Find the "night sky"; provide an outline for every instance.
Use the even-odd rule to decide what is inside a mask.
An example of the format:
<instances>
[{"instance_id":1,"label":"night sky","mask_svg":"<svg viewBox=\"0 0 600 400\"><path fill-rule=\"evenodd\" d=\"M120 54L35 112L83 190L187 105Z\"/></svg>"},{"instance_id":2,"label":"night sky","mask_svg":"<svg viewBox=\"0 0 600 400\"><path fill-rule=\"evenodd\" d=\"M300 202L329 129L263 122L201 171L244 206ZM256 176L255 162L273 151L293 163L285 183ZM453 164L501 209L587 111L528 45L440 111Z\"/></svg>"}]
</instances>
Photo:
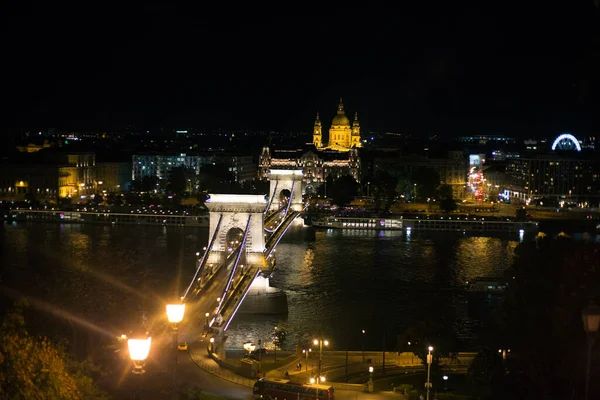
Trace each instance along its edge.
<instances>
[{"instance_id":1,"label":"night sky","mask_svg":"<svg viewBox=\"0 0 600 400\"><path fill-rule=\"evenodd\" d=\"M461 8L448 1L444 7L426 1L427 9L347 8L324 9L319 3L301 2L281 3L279 8L239 6L234 3L197 7L153 3L141 6L95 2L61 5L56 2L33 6L20 2L2 7L2 46L4 117L0 123L4 132L52 127L62 130L113 130L129 124L151 129L161 125L176 128L236 128L310 131L318 110L327 129L335 112L338 99L343 96L349 118L357 110L364 131L458 134L477 133L550 136L566 130L579 135L600 134L600 10L592 0L536 3L537 7L524 8L523 2L487 2L478 8Z\"/></svg>"}]
</instances>

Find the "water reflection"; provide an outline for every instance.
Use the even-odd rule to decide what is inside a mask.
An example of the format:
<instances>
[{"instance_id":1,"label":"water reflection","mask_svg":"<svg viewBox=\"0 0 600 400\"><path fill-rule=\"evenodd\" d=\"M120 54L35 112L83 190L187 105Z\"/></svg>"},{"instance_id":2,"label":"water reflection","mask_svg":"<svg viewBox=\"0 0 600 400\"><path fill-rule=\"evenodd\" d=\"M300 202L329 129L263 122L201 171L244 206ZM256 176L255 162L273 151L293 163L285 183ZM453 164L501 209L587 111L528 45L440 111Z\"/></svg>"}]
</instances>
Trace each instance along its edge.
<instances>
[{"instance_id":1,"label":"water reflection","mask_svg":"<svg viewBox=\"0 0 600 400\"><path fill-rule=\"evenodd\" d=\"M480 324L479 320L472 316L461 287L469 277L500 274L512 263L514 249L518 243L515 236L480 237L462 233L387 231L382 235L376 231L338 230L317 231L315 242L297 242L287 238L278 245L277 260L278 267L270 284L288 292L289 312L287 318L265 320L254 325L248 319L241 323L234 319L228 331L230 345L238 346L246 340L249 332L267 338L274 326L287 326L290 330L290 344L301 338L315 335L328 336L335 348L342 349L346 346L357 348L361 345L361 329L366 328L370 333L365 339L371 348L381 348L384 332L393 343L396 334L412 324L427 319L439 319L465 339L473 338Z\"/></svg>"},{"instance_id":2,"label":"water reflection","mask_svg":"<svg viewBox=\"0 0 600 400\"><path fill-rule=\"evenodd\" d=\"M391 347L395 344L395 336L408 326L427 319L437 319L464 338L473 338L481 322L469 307L460 288L465 281L476 276L501 274L511 263L518 240L517 235L480 237L462 233L402 231L318 230L311 240L306 240L307 227L293 226L277 247L277 267L270 285L286 290L290 313L285 317L237 316L228 329L228 345L241 346L245 342L268 338L274 326L284 327L290 331L288 342L293 346L298 339L317 335L329 338L334 349L360 348L362 328L367 330L365 341L367 348L379 349L385 332ZM139 324L143 311L164 318L164 300L187 286L195 271L196 254L208 241L208 231L185 228L82 225L25 224L2 226L3 253L0 258L4 285L27 294L34 294L45 301L96 324L126 330L128 325Z\"/></svg>"}]
</instances>

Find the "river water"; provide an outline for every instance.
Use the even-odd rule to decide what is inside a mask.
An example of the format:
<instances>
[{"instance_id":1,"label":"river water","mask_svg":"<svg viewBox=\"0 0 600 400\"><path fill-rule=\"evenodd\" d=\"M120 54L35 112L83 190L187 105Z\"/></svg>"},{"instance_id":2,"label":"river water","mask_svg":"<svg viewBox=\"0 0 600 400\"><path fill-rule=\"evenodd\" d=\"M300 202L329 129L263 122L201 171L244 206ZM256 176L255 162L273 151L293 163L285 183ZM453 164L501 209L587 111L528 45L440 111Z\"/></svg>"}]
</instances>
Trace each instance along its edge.
<instances>
[{"instance_id":1,"label":"river water","mask_svg":"<svg viewBox=\"0 0 600 400\"><path fill-rule=\"evenodd\" d=\"M396 336L408 327L425 320L435 320L454 332L469 345L476 338L478 329L491 309L471 306L461 287L466 281L479 276L499 275L512 263L515 248L521 240L532 240L532 237L514 235L476 236L462 233L340 230L320 230L315 232L299 223L293 226L276 248L277 266L270 285L286 291L290 311L287 316L237 316L227 332L229 347L240 347L246 341L267 340L275 325L289 332L288 347L300 340L318 336L329 340L333 349L360 349L364 337L365 349L381 350L385 335L388 350L395 346ZM109 336L126 331L143 319L163 316L164 304L176 293L181 293L193 276L197 251L207 245L208 229L149 226L106 226L86 224L15 223L3 225L1 231L0 283L3 289L3 307L20 295L30 296L32 305L47 316L40 323L59 326L66 319L81 329L91 329Z\"/></svg>"}]
</instances>

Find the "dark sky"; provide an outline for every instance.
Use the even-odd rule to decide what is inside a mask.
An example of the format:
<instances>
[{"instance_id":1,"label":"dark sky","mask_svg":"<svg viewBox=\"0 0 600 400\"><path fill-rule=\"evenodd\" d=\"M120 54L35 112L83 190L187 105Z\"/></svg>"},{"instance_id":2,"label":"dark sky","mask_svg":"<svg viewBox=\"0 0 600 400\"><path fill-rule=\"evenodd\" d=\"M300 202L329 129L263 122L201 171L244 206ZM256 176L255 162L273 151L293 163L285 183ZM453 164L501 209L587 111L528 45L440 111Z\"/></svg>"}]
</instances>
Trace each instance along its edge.
<instances>
[{"instance_id":1,"label":"dark sky","mask_svg":"<svg viewBox=\"0 0 600 400\"><path fill-rule=\"evenodd\" d=\"M143 6L94 2L60 5L55 2L35 6L16 1L2 12L3 95L6 113L0 124L4 131L52 127L68 130L113 130L130 122L143 127L212 127L311 131L316 111L320 111L327 128L334 114L338 98L343 96L348 116L358 110L364 130L406 132L535 134L552 135L565 130L581 135L600 132L600 11L591 0L555 2L536 2L536 7L526 8L522 2L485 2L477 8L461 8L451 1L440 7L429 1L424 9L370 7L323 9L323 3L298 2L280 3L283 8L242 6L221 2L219 8L151 3Z\"/></svg>"}]
</instances>

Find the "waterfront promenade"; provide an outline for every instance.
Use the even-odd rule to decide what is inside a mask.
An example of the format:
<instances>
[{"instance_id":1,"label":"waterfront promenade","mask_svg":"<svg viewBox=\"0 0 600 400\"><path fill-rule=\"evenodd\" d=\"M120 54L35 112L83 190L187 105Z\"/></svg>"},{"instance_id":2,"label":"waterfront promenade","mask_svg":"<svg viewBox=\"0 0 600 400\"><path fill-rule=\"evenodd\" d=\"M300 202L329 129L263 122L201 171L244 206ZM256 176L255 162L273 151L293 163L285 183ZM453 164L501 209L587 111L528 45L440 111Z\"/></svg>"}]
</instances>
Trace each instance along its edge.
<instances>
[{"instance_id":1,"label":"waterfront promenade","mask_svg":"<svg viewBox=\"0 0 600 400\"><path fill-rule=\"evenodd\" d=\"M324 351L322 355L322 375L327 378L327 383L335 388L337 398L385 398L389 397L402 398L401 394L394 388L394 377L400 380L408 375L423 375L425 367L421 359L413 353L404 353L386 352L384 357L383 352L364 351ZM299 348L296 353L285 351L278 351L277 362L273 351L261 357L260 370L257 376L285 379L300 383L306 383L318 373L319 352L312 352L307 359ZM245 351L234 349L226 350L226 359L222 360L215 354L211 354L206 339L191 345L187 355L196 367L227 381L250 388L254 385L257 379L234 372L240 370ZM457 353L455 357L441 357L439 363L442 372L454 375L466 373L476 353ZM372 376L374 383L373 393L368 393L369 365L374 369Z\"/></svg>"}]
</instances>

